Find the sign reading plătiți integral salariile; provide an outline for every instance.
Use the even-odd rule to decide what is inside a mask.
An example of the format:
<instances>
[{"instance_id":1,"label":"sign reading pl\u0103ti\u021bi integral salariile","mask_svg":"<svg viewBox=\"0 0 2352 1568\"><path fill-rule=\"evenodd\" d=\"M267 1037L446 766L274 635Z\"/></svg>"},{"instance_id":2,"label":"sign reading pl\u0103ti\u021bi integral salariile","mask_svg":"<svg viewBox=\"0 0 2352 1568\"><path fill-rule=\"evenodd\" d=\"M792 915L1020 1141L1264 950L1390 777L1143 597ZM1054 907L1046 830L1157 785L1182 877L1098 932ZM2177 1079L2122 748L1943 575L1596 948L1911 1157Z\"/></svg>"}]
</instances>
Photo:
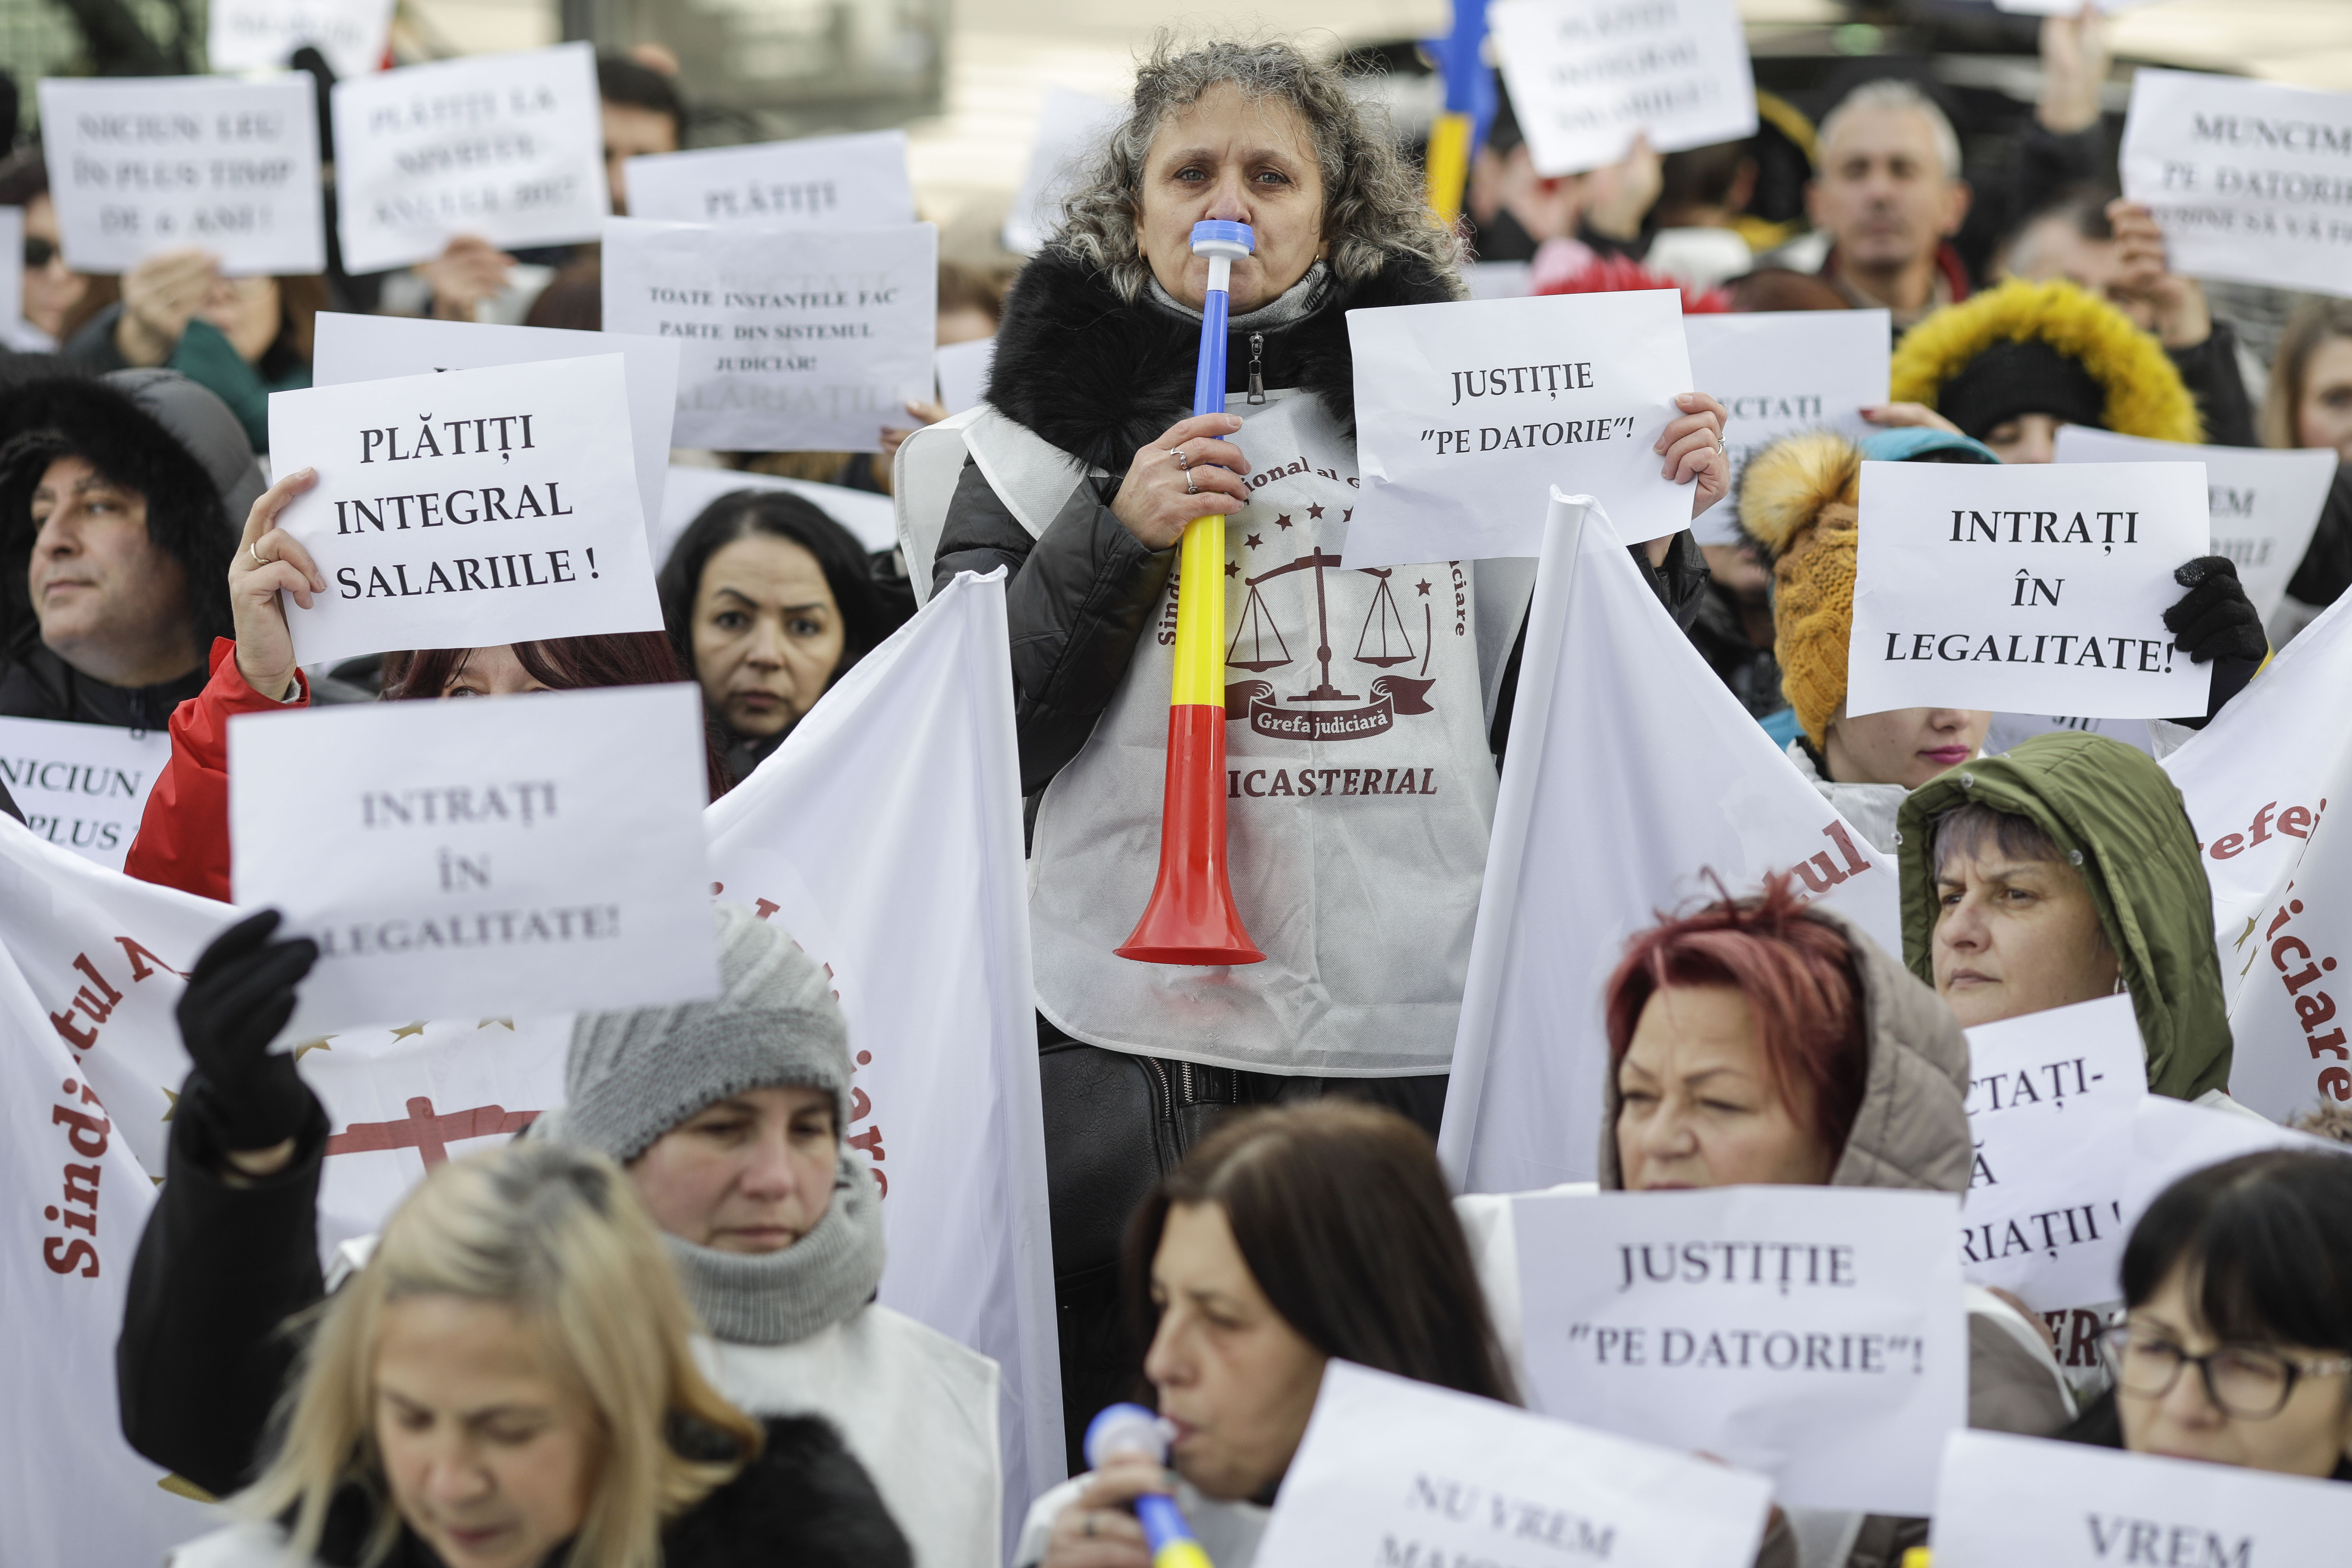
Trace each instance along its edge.
<instances>
[{"instance_id":1,"label":"sign reading pl\u0103ti\u021bi integral salariile","mask_svg":"<svg viewBox=\"0 0 2352 1568\"><path fill-rule=\"evenodd\" d=\"M229 725L231 872L237 902L285 910L288 934L310 936L321 950L282 1039L404 1019L613 1009L689 1001L716 994L718 979L702 811L708 792L700 695L690 683L540 693L489 701L358 704L236 716Z\"/></svg>"},{"instance_id":2,"label":"sign reading pl\u0103ti\u021bi integral salariile","mask_svg":"<svg viewBox=\"0 0 2352 1568\"><path fill-rule=\"evenodd\" d=\"M1621 536L1629 542L1662 538L1690 527L1691 489L1667 481L1653 445L1679 412L1673 399L1692 389L1678 291L1662 289L1402 306L1349 311L1363 490L1343 551L1349 568L1539 554L1553 488L1599 498Z\"/></svg>"},{"instance_id":3,"label":"sign reading pl\u0103ti\u021bi integral salariile","mask_svg":"<svg viewBox=\"0 0 2352 1568\"><path fill-rule=\"evenodd\" d=\"M478 647L555 637L661 628L635 468L621 355L606 354L285 392L270 397L271 452L280 474L313 467L320 478L281 512L278 526L309 549L328 586L308 611L285 599L297 656L306 664L393 649Z\"/></svg>"},{"instance_id":4,"label":"sign reading pl\u0103ti\u021bi integral salariile","mask_svg":"<svg viewBox=\"0 0 2352 1568\"><path fill-rule=\"evenodd\" d=\"M905 424L904 401L932 396L938 233L929 223L862 229L779 229L765 226L709 226L615 218L607 221L603 253L603 324L611 331L678 339L683 344L674 441L723 449L878 451L884 424Z\"/></svg>"},{"instance_id":5,"label":"sign reading pl\u0103ti\u021bi integral salariile","mask_svg":"<svg viewBox=\"0 0 2352 1568\"><path fill-rule=\"evenodd\" d=\"M1861 466L1857 563L1845 710L1850 716L1917 706L2132 719L2204 714L2212 671L2177 648L2161 617L2186 592L2172 575L2180 564L2210 552L2206 474L2198 463L1970 466L1870 461Z\"/></svg>"},{"instance_id":6,"label":"sign reading pl\u0103ti\u021bi integral salariile","mask_svg":"<svg viewBox=\"0 0 2352 1568\"><path fill-rule=\"evenodd\" d=\"M301 72L254 81L223 78L45 79L39 85L47 167L67 264L81 272L120 274L156 252L191 247L210 252L225 274L307 274L323 271L325 251L314 86Z\"/></svg>"}]
</instances>

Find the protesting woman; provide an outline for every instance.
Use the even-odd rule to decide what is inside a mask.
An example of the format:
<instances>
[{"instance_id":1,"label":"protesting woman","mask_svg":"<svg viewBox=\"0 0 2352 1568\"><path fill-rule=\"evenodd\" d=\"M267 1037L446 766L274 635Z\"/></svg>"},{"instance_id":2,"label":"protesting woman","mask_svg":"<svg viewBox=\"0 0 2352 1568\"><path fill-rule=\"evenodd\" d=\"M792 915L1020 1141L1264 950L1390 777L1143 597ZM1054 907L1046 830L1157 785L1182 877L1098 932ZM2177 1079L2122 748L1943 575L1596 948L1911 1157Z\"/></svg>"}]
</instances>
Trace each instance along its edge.
<instances>
[{"instance_id":1,"label":"protesting woman","mask_svg":"<svg viewBox=\"0 0 2352 1568\"><path fill-rule=\"evenodd\" d=\"M1272 1501L1303 1436L1328 1362L1334 1357L1465 1393L1517 1403L1429 1139L1397 1114L1367 1105L1327 1102L1236 1114L1200 1142L1129 1222L1123 1263L1127 1297L1160 1415L1175 1428L1167 1468L1128 1458L1049 1490L1034 1504L1012 1562L1021 1568L1151 1568L1151 1555L1129 1504L1145 1492L1172 1493L1216 1568L1249 1568Z\"/></svg>"},{"instance_id":2,"label":"protesting woman","mask_svg":"<svg viewBox=\"0 0 2352 1568\"><path fill-rule=\"evenodd\" d=\"M396 1210L367 1263L320 1313L286 1400L275 1456L233 1506L251 1521L195 1541L171 1555L173 1568L259 1568L305 1561L327 1568L386 1563L422 1568L699 1568L759 1562L908 1564L909 1556L863 1471L823 1419L803 1416L756 1422L723 1400L697 1368L688 1342L689 1321L652 1226L618 1170L597 1155L555 1146L525 1143L442 1165Z\"/></svg>"},{"instance_id":3,"label":"protesting woman","mask_svg":"<svg viewBox=\"0 0 2352 1568\"><path fill-rule=\"evenodd\" d=\"M894 626L874 583L868 554L851 534L813 503L789 492L743 490L721 497L704 510L678 537L656 582L666 626L674 651L702 687L707 713L725 735L728 773L738 783L772 752L832 683L887 637Z\"/></svg>"},{"instance_id":4,"label":"protesting woman","mask_svg":"<svg viewBox=\"0 0 2352 1568\"><path fill-rule=\"evenodd\" d=\"M2336 452L2340 463L2311 542L2272 621L2273 641L2282 645L2340 596L2352 579L2352 300L2314 295L2305 300L2289 317L2278 343L2261 414L2262 442L2273 448L2326 448Z\"/></svg>"},{"instance_id":5,"label":"protesting woman","mask_svg":"<svg viewBox=\"0 0 2352 1568\"><path fill-rule=\"evenodd\" d=\"M275 525L286 504L316 483L315 469L304 468L280 479L254 501L227 571L234 639L214 639L206 684L171 715L172 756L154 785L123 868L129 876L224 901L231 895L227 826L227 729L233 715L308 705L310 680L298 667L280 594L291 595L305 610L327 585L307 549ZM387 700L428 700L673 682L686 679L664 633L646 632L601 635L471 648L419 650L385 656L383 696ZM713 798L729 787L729 775L715 745L706 745L706 774Z\"/></svg>"},{"instance_id":6,"label":"protesting woman","mask_svg":"<svg viewBox=\"0 0 2352 1568\"><path fill-rule=\"evenodd\" d=\"M2327 1152L2270 1151L2240 1157L2186 1175L2159 1194L2134 1228L2120 1266L2126 1318L2105 1336L2116 1384L2063 1436L2085 1443L2313 1478L2352 1480L2352 1161Z\"/></svg>"},{"instance_id":7,"label":"protesting woman","mask_svg":"<svg viewBox=\"0 0 2352 1568\"><path fill-rule=\"evenodd\" d=\"M1069 1280L1109 1278L1116 1237L1093 1215L1123 1212L1181 1149L1196 1108L1348 1092L1398 1108L1433 1131L1440 1117L1496 795L1496 710L1530 579L1465 562L1350 572L1341 563L1359 489L1349 312L1461 299L1456 244L1346 78L1287 45L1217 42L1184 52L1164 42L1141 68L1129 109L1068 200L1063 228L1018 277L998 332L987 407L961 433L970 452L940 533L932 581L1003 566L1024 789L1044 793L1034 816L1032 910L1048 1121L1083 1124L1047 1145L1066 1313L1099 1314L1107 1300L1074 1307ZM1192 518L1227 517L1231 689L1225 731L1234 798L1226 807L1235 901L1265 961L1239 967L1176 967L1117 957L1148 900L1161 824L1179 538ZM1189 236L1202 219L1247 223L1255 249L1232 265L1226 414L1189 417L1208 276ZM1692 486L1694 516L1725 491L1718 405L1688 394L1655 447L1665 478ZM1706 582L1705 562L1685 532L1630 548L1660 599L1688 622ZM1131 1378L1132 1368L1065 1360L1071 1429ZM1127 1190L1107 1193L1093 1175L1123 1151Z\"/></svg>"},{"instance_id":8,"label":"protesting woman","mask_svg":"<svg viewBox=\"0 0 2352 1568\"><path fill-rule=\"evenodd\" d=\"M592 1151L617 1163L663 1235L661 1244L707 1340L696 1351L720 1392L753 1414L822 1415L869 1472L919 1568L997 1568L1002 1550L997 1368L992 1361L874 1301L886 1258L878 1194L862 1157L844 1144L852 1070L845 1023L824 972L781 931L733 905L715 909L721 994L692 1005L579 1016L567 1061L564 1105L540 1117L530 1137ZM278 916L267 910L231 928L198 959L178 1012L192 1063L172 1125L167 1173L130 1280L117 1371L123 1430L135 1449L211 1490L228 1491L248 1474L291 1352L280 1325L322 1298L315 1211L330 1129L325 1111L285 1053L268 1050L318 950L309 940L272 940Z\"/></svg>"}]
</instances>

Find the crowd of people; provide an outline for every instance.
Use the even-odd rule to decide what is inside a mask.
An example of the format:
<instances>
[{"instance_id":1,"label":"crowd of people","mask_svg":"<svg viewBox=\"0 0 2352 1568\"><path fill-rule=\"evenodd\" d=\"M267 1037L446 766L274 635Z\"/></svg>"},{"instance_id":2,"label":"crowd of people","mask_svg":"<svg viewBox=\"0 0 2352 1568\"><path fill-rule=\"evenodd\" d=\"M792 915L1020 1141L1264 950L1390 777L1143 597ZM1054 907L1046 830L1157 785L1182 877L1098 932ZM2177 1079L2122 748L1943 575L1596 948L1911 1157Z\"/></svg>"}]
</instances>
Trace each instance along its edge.
<instances>
[{"instance_id":1,"label":"crowd of people","mask_svg":"<svg viewBox=\"0 0 2352 1568\"><path fill-rule=\"evenodd\" d=\"M1421 166L1338 67L1281 41L1162 44L1070 184L1058 232L1009 278L941 268L940 342L995 338L992 378L944 516L900 522L936 543L926 590L1002 568L1028 856L1069 1479L1005 1520L994 1362L874 1300L886 1259L875 1178L845 1140L856 1046L824 970L775 925L715 907L722 994L700 1004L580 1016L559 1107L501 1151L441 1164L333 1276L320 1262L318 1207L329 1118L289 1054L271 1051L319 951L258 911L202 953L177 1009L190 1060L116 1350L122 1429L138 1452L241 1510L246 1522L183 1549L182 1568L280 1562L619 1568L798 1560L944 1568L1150 1568L1136 1498L1171 1492L1217 1568L1248 1568L1333 1358L1510 1405L1527 1386L1506 1195L1453 1194L1434 1152L1527 637L1529 580L1490 563L1444 563L1482 624L1423 667L1436 721L1351 745L1443 786L1375 801L1285 789L1231 810L1236 876L1265 963L1196 972L1116 957L1136 911L1102 889L1158 842L1178 539L1205 511L1336 565L1358 468L1349 310L1465 299L1475 267L1524 261L1538 293L1680 286L1688 310L1889 311L1892 395L1862 438L1809 430L1752 456L1734 495L1723 405L1689 388L1653 453L1691 514L1736 512L1738 542L1702 546L1689 531L1625 546L1636 575L1801 774L1901 875L1899 953L1779 877L1667 913L1632 938L1595 1006L1608 1037L1598 1189L1626 1194L1744 1184L1969 1190L1969 1028L2126 994L2153 1093L2228 1112L2232 1040L2199 836L2157 756L2095 733L2048 732L1989 755L1990 711L1846 711L1863 463L2047 464L2064 424L2171 442L2334 449L2341 466L2310 545L2266 625L2225 555L2181 561L2158 635L2212 674L2208 708L2150 725L2158 755L2208 722L2352 582L2352 302L2297 300L2266 357L2168 257L2154 217L2105 185L2101 24L2088 15L2044 25L2042 96L1993 189L1965 180L1960 138L1931 89L1895 77L1862 82L1814 122L1769 94L1755 139L1542 176L1506 101L1475 156L1459 223L1432 214ZM226 278L201 250L161 252L116 279L68 271L37 144L0 164L0 203L26 211L25 351L0 360L0 715L169 732L170 752L123 869L132 878L226 901L230 719L284 707L696 682L712 799L751 775L832 686L916 612L904 552L870 552L808 492L744 489L710 503L656 565L664 628L298 666L287 616L328 584L280 517L316 475L268 468L268 396L309 384L314 316L328 308L597 329L596 247L512 255L471 237L398 275ZM1969 1426L2294 1475L2352 1480L2352 1163L2283 1150L2199 1169L2159 1194L2129 1235L2100 1365L2063 1368L2044 1319L2001 1291L1967 1289ZM599 66L614 211L626 210L622 160L684 146L689 120L667 61L612 56ZM1924 1520L1775 1508L1758 1563L1881 1568L1927 1539ZM1209 268L1188 242L1200 219L1246 221L1255 249L1231 268L1227 414L1190 412ZM919 402L866 453L722 453L725 466L887 494L899 442L948 411ZM1087 1416L1140 1391L1174 1432L1168 1466L1079 1458ZM1306 461L1255 484L1240 433ZM1228 742L1236 766L1297 752L1242 725ZM1801 194L1801 216L1756 210L1773 185Z\"/></svg>"}]
</instances>

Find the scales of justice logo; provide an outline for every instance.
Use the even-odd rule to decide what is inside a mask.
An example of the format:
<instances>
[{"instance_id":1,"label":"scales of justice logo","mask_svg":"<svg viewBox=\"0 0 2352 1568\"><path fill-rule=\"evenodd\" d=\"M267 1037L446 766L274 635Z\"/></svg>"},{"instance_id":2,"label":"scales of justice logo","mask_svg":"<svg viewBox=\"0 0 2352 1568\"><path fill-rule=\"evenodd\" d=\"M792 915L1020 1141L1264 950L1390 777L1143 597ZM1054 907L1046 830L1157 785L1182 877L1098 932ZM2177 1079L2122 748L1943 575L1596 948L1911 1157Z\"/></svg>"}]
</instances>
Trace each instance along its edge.
<instances>
[{"instance_id":1,"label":"scales of justice logo","mask_svg":"<svg viewBox=\"0 0 2352 1568\"><path fill-rule=\"evenodd\" d=\"M1435 682L1428 674L1433 646L1433 608L1423 602L1423 622L1418 645L1395 596L1392 568L1359 568L1337 579L1338 584L1371 578L1375 584L1351 657L1341 664L1340 679L1361 690L1345 690L1335 678L1331 623L1335 583L1328 574L1342 567L1342 558L1316 546L1287 563L1242 579L1248 592L1226 655L1226 665L1260 675L1304 663L1307 668L1283 684L1312 682L1304 691L1278 692L1276 682L1254 679L1227 685L1227 720L1245 719L1253 731L1276 739L1339 742L1378 735L1393 729L1396 718L1434 711L1426 696ZM1265 602L1261 585L1296 573L1314 573L1317 644L1310 658L1293 654L1288 637ZM1368 666L1382 673L1347 679L1348 666ZM1423 580L1413 585L1425 602L1433 584ZM1260 536L1252 534L1244 547L1256 548ZM1228 563L1228 574L1239 574L1238 565Z\"/></svg>"}]
</instances>

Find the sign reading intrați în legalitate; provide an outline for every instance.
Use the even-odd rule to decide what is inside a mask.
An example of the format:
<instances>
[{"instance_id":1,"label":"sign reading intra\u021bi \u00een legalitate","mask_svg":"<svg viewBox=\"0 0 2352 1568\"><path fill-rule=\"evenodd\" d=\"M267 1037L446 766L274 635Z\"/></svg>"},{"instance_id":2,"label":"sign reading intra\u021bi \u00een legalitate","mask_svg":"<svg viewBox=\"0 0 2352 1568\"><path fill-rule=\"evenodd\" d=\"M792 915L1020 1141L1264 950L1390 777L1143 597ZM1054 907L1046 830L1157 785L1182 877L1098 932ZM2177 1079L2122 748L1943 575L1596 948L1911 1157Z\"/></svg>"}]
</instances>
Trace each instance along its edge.
<instances>
[{"instance_id":1,"label":"sign reading intra\u021bi \u00een legalitate","mask_svg":"<svg viewBox=\"0 0 2352 1568\"><path fill-rule=\"evenodd\" d=\"M1936 707L2126 719L2204 714L2211 671L2177 648L2162 616L2184 593L2173 572L2210 548L2210 518L2205 471L2198 463L1996 466L1922 465L1874 461L1862 464L1856 568L1846 713L1857 715L1900 708Z\"/></svg>"}]
</instances>

